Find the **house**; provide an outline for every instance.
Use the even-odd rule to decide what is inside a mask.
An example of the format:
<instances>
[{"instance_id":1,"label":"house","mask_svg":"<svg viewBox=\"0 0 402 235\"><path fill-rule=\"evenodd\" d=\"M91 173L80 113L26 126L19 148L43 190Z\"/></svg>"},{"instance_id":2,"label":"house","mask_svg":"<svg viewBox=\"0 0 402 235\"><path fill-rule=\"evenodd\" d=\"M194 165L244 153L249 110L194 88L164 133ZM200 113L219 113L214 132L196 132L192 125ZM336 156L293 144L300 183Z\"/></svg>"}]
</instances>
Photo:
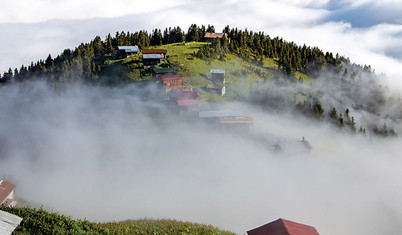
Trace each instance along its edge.
<instances>
[{"instance_id":1,"label":"house","mask_svg":"<svg viewBox=\"0 0 402 235\"><path fill-rule=\"evenodd\" d=\"M0 180L0 205L12 206L16 206L15 195L15 191L16 185L13 184L3 180Z\"/></svg>"},{"instance_id":2,"label":"house","mask_svg":"<svg viewBox=\"0 0 402 235\"><path fill-rule=\"evenodd\" d=\"M118 46L118 58L126 58L134 56L139 56L140 52L138 46Z\"/></svg>"},{"instance_id":3,"label":"house","mask_svg":"<svg viewBox=\"0 0 402 235\"><path fill-rule=\"evenodd\" d=\"M208 110L204 111L199 111L199 118L212 118L229 117L236 117L243 116L245 115L244 111L238 110Z\"/></svg>"},{"instance_id":4,"label":"house","mask_svg":"<svg viewBox=\"0 0 402 235\"><path fill-rule=\"evenodd\" d=\"M8 235L13 234L14 231L23 219L22 218L4 211L0 211L0 234Z\"/></svg>"},{"instance_id":5,"label":"house","mask_svg":"<svg viewBox=\"0 0 402 235\"><path fill-rule=\"evenodd\" d=\"M225 36L230 44L230 39L228 38L226 33L213 33L209 32L204 35L204 41L207 42L213 42L213 40L220 39L221 39Z\"/></svg>"},{"instance_id":6,"label":"house","mask_svg":"<svg viewBox=\"0 0 402 235\"><path fill-rule=\"evenodd\" d=\"M208 92L220 94L218 95L223 96L225 93L226 89L224 85L222 84L209 84L203 89L206 90Z\"/></svg>"},{"instance_id":7,"label":"house","mask_svg":"<svg viewBox=\"0 0 402 235\"><path fill-rule=\"evenodd\" d=\"M156 67L155 66L152 70L152 73L153 77L157 77L163 75L167 75L174 74L174 72L172 68Z\"/></svg>"},{"instance_id":8,"label":"house","mask_svg":"<svg viewBox=\"0 0 402 235\"><path fill-rule=\"evenodd\" d=\"M167 53L167 50L163 49L143 49L142 51L143 57L143 61L144 67L158 66L162 64Z\"/></svg>"},{"instance_id":9,"label":"house","mask_svg":"<svg viewBox=\"0 0 402 235\"><path fill-rule=\"evenodd\" d=\"M211 69L210 72L211 76L211 80L216 83L225 84L226 73L225 69Z\"/></svg>"},{"instance_id":10,"label":"house","mask_svg":"<svg viewBox=\"0 0 402 235\"><path fill-rule=\"evenodd\" d=\"M288 155L295 155L308 154L311 152L312 148L311 144L303 137L302 140L298 141L281 141L274 145L273 148L274 151L280 153Z\"/></svg>"},{"instance_id":11,"label":"house","mask_svg":"<svg viewBox=\"0 0 402 235\"><path fill-rule=\"evenodd\" d=\"M239 110L209 110L207 111L199 111L199 118L206 121L210 124L214 125L221 129L230 130L236 130L241 132L246 133L252 130L254 122L252 117L245 116L244 112Z\"/></svg>"},{"instance_id":12,"label":"house","mask_svg":"<svg viewBox=\"0 0 402 235\"><path fill-rule=\"evenodd\" d=\"M319 235L319 234L315 228L311 226L287 220L281 218L277 220L266 224L254 229L247 231L247 235Z\"/></svg>"},{"instance_id":13,"label":"house","mask_svg":"<svg viewBox=\"0 0 402 235\"><path fill-rule=\"evenodd\" d=\"M177 91L176 94L176 101L179 107L194 107L198 106L198 99L199 95L197 92L193 91Z\"/></svg>"},{"instance_id":14,"label":"house","mask_svg":"<svg viewBox=\"0 0 402 235\"><path fill-rule=\"evenodd\" d=\"M159 76L159 78L164 88L168 91L175 88L182 88L183 86L183 82L184 76L181 74L173 74L169 75L163 75Z\"/></svg>"}]
</instances>

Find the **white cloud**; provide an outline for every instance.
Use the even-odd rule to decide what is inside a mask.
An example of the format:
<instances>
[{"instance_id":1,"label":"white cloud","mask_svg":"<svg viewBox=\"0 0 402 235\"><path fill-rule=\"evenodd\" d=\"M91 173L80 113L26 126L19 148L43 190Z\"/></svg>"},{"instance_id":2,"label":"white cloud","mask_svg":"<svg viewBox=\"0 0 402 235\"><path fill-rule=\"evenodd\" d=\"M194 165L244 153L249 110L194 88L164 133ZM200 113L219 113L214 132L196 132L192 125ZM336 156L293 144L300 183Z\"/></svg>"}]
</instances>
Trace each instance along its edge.
<instances>
[{"instance_id":1,"label":"white cloud","mask_svg":"<svg viewBox=\"0 0 402 235\"><path fill-rule=\"evenodd\" d=\"M294 41L300 45L305 44L311 46L317 46L325 52L328 51L350 58L351 62L363 65L369 65L379 73L383 73L388 75L387 85L402 90L401 74L402 74L402 38L402 25L381 24L366 28L353 28L350 23L340 22L329 22L327 23L304 27L283 26L270 28L271 33L282 36L285 40Z\"/></svg>"},{"instance_id":2,"label":"white cloud","mask_svg":"<svg viewBox=\"0 0 402 235\"><path fill-rule=\"evenodd\" d=\"M239 106L253 115L255 132L291 141L306 136L313 146L312 154L288 155L274 154L265 143L254 142L252 138L227 132L206 126L196 121L177 122L178 117L169 113L163 105L139 97L141 92L134 85L118 88L75 86L60 92L42 82L29 82L0 88L0 110L7 110L6 114L0 116L0 177L7 177L17 184L18 196L44 205L44 207L76 218L103 221L143 218L168 218L209 224L242 234L248 230L281 217L316 226L320 234L401 234L402 226L399 222L402 218L402 189L399 185L401 177L400 165L402 161L398 139L389 140L368 139L359 135L351 136L341 133L322 123L312 122L296 116L273 112L265 113L243 105ZM152 92L150 87L140 87L141 91Z\"/></svg>"},{"instance_id":3,"label":"white cloud","mask_svg":"<svg viewBox=\"0 0 402 235\"><path fill-rule=\"evenodd\" d=\"M51 1L41 0L34 6L34 10L27 9L25 1L12 1L1 10L12 15L16 13L16 17L22 21L37 21L41 19L29 19L30 15L46 20L57 18L65 18L70 20L52 20L40 23L20 24L0 23L1 32L9 32L8 37L1 37L2 52L9 60L1 60L0 71L6 71L10 65L12 68L45 58L48 54L57 55L65 48L73 48L82 42L86 42L98 35L103 37L109 32L113 34L117 31L123 30L132 32L141 29L145 29L149 31L154 28L162 28L172 26L180 26L185 31L191 23L204 24L213 24L217 30L221 30L224 26L228 25L242 29L247 28L254 31L264 31L268 34L282 37L286 40L319 47L326 51L338 52L359 64L370 64L379 72L385 72L389 74L396 74L400 73L402 59L400 46L402 30L399 24L380 24L363 28L354 28L352 23L337 21L325 22L324 20L335 13L331 10L325 9L325 5L332 4L327 1L264 1L260 0L250 1L237 1L231 0L218 2L214 1L189 1L185 2L177 1L166 3L150 1L144 3L123 1L110 3L104 2L95 4L91 1ZM343 7L348 7L335 10L335 12L345 12L352 8L349 1L342 1ZM88 19L96 16L106 16L110 17L129 13L130 15L111 18L102 18ZM4 21L15 21L4 14L0 14ZM89 18L81 20L72 20L76 18ZM374 2L366 1L364 3L376 4ZM19 12L13 12L17 7Z\"/></svg>"},{"instance_id":4,"label":"white cloud","mask_svg":"<svg viewBox=\"0 0 402 235\"><path fill-rule=\"evenodd\" d=\"M299 6L304 7L321 8L326 6L330 1L331 0L282 0L280 1L276 0L279 2L285 2L293 4Z\"/></svg>"},{"instance_id":5,"label":"white cloud","mask_svg":"<svg viewBox=\"0 0 402 235\"><path fill-rule=\"evenodd\" d=\"M30 23L41 22L53 19L87 19L97 17L118 17L130 14L139 14L153 12L157 12L167 8L174 7L181 5L184 1L180 0L170 1L156 0L140 1L136 0L132 1L125 0L109 1L87 0L83 1L77 0L38 0L34 2L27 0L19 0L15 1L9 1L2 4L2 8L0 10L0 23L10 23L21 22Z\"/></svg>"}]
</instances>

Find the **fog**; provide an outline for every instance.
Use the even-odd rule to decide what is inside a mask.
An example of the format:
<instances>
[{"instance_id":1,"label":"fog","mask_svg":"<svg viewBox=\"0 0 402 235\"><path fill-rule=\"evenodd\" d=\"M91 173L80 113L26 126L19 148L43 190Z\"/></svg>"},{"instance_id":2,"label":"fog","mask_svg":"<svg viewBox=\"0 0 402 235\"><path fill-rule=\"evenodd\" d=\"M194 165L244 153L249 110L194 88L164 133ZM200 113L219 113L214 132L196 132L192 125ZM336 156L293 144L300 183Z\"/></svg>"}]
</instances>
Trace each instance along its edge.
<instances>
[{"instance_id":1,"label":"fog","mask_svg":"<svg viewBox=\"0 0 402 235\"><path fill-rule=\"evenodd\" d=\"M0 177L17 184L16 196L37 203L47 209L77 218L93 221L114 221L143 218L167 218L209 224L241 234L251 229L279 218L283 218L314 226L320 234L402 234L402 204L401 172L402 156L399 137L383 139L364 135L352 135L336 128L326 122L317 122L290 112L269 112L242 103L228 104L225 108L243 110L255 119L253 133L266 136L273 141L279 139L291 142L305 137L314 147L310 154L283 154L272 152L270 146L245 134L221 130L191 118L178 116L164 105L155 87L133 85L111 88L81 85L59 88L40 82L26 82L19 84L0 87Z\"/></svg>"}]
</instances>

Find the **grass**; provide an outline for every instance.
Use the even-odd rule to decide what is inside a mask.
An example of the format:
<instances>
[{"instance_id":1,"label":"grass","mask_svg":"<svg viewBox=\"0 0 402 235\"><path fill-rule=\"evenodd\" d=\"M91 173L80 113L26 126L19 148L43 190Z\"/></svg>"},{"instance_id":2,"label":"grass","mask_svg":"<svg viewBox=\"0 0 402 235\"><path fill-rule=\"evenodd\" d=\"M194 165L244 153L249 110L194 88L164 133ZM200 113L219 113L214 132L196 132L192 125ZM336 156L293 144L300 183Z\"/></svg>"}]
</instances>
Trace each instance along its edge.
<instances>
[{"instance_id":1,"label":"grass","mask_svg":"<svg viewBox=\"0 0 402 235\"><path fill-rule=\"evenodd\" d=\"M165 61L165 65L170 66L185 77L184 83L186 87L190 87L199 88L201 95L201 100L216 102L226 102L232 100L239 100L249 96L255 84L260 83L275 76L278 71L278 64L276 59L269 58L265 58L260 62L255 59L245 59L239 56L232 54L227 54L223 60L214 59L212 60L202 60L194 56L200 48L209 44L204 42L192 42L188 43L176 43L152 47L153 48L168 50ZM122 73L125 78L129 80L139 80L150 79L151 74L150 71L142 69L142 64L141 57L133 57L129 58L105 62L105 68L118 66L118 74ZM210 69L214 68L226 70L226 94L222 97L219 95L206 92L201 89L212 82L207 79L210 74ZM306 81L310 80L310 77L296 71L295 76ZM116 71L111 72L116 74Z\"/></svg>"},{"instance_id":2,"label":"grass","mask_svg":"<svg viewBox=\"0 0 402 235\"><path fill-rule=\"evenodd\" d=\"M152 219L129 220L120 222L96 223L90 222L86 220L74 220L69 217L55 213L51 213L42 209L23 208L17 207L13 208L2 206L0 206L0 210L19 216L19 217L24 218L14 232L14 234L145 234L207 234L234 235L235 233L218 229L218 228L208 225L165 219L160 220Z\"/></svg>"}]
</instances>

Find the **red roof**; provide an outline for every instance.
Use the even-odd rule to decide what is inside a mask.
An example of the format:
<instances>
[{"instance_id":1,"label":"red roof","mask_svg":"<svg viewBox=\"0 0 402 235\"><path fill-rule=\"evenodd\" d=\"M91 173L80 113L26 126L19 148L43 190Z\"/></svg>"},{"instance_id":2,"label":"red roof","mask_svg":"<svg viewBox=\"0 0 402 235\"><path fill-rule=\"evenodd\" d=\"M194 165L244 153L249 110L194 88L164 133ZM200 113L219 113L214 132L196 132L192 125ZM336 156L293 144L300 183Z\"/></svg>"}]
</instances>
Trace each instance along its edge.
<instances>
[{"instance_id":1,"label":"red roof","mask_svg":"<svg viewBox=\"0 0 402 235\"><path fill-rule=\"evenodd\" d=\"M206 38L223 38L224 35L227 37L226 33L207 33L203 36Z\"/></svg>"},{"instance_id":2,"label":"red roof","mask_svg":"<svg viewBox=\"0 0 402 235\"><path fill-rule=\"evenodd\" d=\"M253 122L253 118L251 117L245 117L242 116L238 117L221 117L220 120L221 123L227 123L225 124L235 123L239 124L241 123L252 124Z\"/></svg>"},{"instance_id":3,"label":"red roof","mask_svg":"<svg viewBox=\"0 0 402 235\"><path fill-rule=\"evenodd\" d=\"M182 79L184 78L182 74L173 74L171 75L163 75L159 77L163 80L170 79Z\"/></svg>"},{"instance_id":4,"label":"red roof","mask_svg":"<svg viewBox=\"0 0 402 235\"><path fill-rule=\"evenodd\" d=\"M3 204L6 200L6 199L13 190L15 189L16 185L13 184L6 181L1 181L0 188L0 204Z\"/></svg>"},{"instance_id":5,"label":"red roof","mask_svg":"<svg viewBox=\"0 0 402 235\"><path fill-rule=\"evenodd\" d=\"M198 97L198 93L194 91L177 91L176 93L176 97L179 99L194 99Z\"/></svg>"},{"instance_id":6,"label":"red roof","mask_svg":"<svg viewBox=\"0 0 402 235\"><path fill-rule=\"evenodd\" d=\"M254 229L253 230L247 231L248 235L319 235L319 234L315 228L311 226L306 225L283 219L278 219L278 220L271 222Z\"/></svg>"},{"instance_id":7,"label":"red roof","mask_svg":"<svg viewBox=\"0 0 402 235\"><path fill-rule=\"evenodd\" d=\"M177 104L180 106L185 106L198 105L198 99L180 99L182 100L177 100Z\"/></svg>"},{"instance_id":8,"label":"red roof","mask_svg":"<svg viewBox=\"0 0 402 235\"><path fill-rule=\"evenodd\" d=\"M143 49L142 52L144 54L166 54L167 52L167 50L165 49Z\"/></svg>"}]
</instances>

